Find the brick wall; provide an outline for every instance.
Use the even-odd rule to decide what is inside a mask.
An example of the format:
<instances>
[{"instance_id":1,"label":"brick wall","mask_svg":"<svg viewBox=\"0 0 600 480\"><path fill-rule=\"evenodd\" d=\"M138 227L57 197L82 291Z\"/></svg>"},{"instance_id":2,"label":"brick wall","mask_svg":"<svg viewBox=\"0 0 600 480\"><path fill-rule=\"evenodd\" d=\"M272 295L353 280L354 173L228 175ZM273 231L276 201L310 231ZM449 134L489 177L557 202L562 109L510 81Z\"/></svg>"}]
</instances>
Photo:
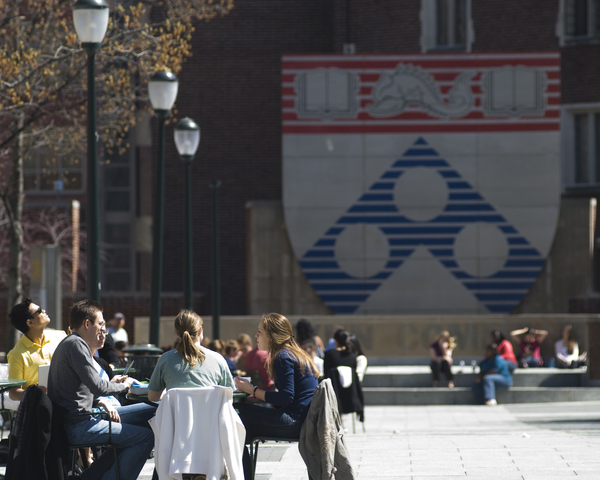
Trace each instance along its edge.
<instances>
[{"instance_id":1,"label":"brick wall","mask_svg":"<svg viewBox=\"0 0 600 480\"><path fill-rule=\"evenodd\" d=\"M566 104L577 103L596 102L600 101L600 83L598 80L600 77L600 64L597 60L600 54L600 44L586 44L588 45L569 46L562 49L561 52L562 103Z\"/></svg>"},{"instance_id":2,"label":"brick wall","mask_svg":"<svg viewBox=\"0 0 600 480\"><path fill-rule=\"evenodd\" d=\"M246 314L246 240L245 203L251 200L273 200L281 198L281 56L286 53L329 53L332 48L332 22L331 3L320 0L273 1L259 0L237 0L233 11L226 17L197 25L193 40L193 57L179 75L180 83L178 117L190 116L201 126L201 143L192 167L194 191L193 198L194 285L196 291L210 296L212 215L210 182L218 179L223 182L219 192L219 212L221 248L222 314ZM180 291L182 287L183 257L182 247L184 191L183 167L172 142L173 129L168 126L166 152L164 258L164 291ZM209 302L200 314L211 312Z\"/></svg>"},{"instance_id":3,"label":"brick wall","mask_svg":"<svg viewBox=\"0 0 600 480\"><path fill-rule=\"evenodd\" d=\"M555 33L559 4L559 0L487 0L483 2L472 0L472 16L475 32L475 41L473 45L473 52L528 51L556 51L558 47L558 39Z\"/></svg>"}]
</instances>

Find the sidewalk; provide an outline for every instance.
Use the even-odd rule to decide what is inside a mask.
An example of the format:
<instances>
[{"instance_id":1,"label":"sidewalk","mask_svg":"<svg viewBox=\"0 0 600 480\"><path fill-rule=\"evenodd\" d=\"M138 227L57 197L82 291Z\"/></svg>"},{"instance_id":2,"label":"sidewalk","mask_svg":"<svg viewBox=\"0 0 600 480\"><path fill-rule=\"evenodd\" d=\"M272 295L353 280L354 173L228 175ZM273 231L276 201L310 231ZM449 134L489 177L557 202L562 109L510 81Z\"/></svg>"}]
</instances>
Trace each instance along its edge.
<instances>
[{"instance_id":1,"label":"sidewalk","mask_svg":"<svg viewBox=\"0 0 600 480\"><path fill-rule=\"evenodd\" d=\"M466 477L479 480L499 479L506 480L548 480L574 478L587 480L600 479L600 402L586 402L500 405L496 407L474 406L395 406L367 407L365 413L367 434L362 433L362 427L357 423L357 434L351 434L351 420L348 416L343 420L350 431L345 437L357 479L366 480L448 480ZM296 445L266 444L260 448L256 480L304 480L309 479ZM154 461L148 461L141 480L150 480Z\"/></svg>"}]
</instances>

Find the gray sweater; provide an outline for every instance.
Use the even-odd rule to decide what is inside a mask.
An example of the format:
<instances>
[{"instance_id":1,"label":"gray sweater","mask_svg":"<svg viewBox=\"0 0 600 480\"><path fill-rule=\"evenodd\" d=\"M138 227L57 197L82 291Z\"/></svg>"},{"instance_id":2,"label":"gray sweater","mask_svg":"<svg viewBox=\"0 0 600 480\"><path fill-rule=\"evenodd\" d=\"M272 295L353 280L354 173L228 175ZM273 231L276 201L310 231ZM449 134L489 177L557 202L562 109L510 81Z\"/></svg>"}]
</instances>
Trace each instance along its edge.
<instances>
[{"instance_id":1,"label":"gray sweater","mask_svg":"<svg viewBox=\"0 0 600 480\"><path fill-rule=\"evenodd\" d=\"M49 372L48 383L48 395L53 402L67 410L69 414L77 413L90 412L93 404L94 398L100 396L115 395L127 390L127 386L119 383L111 383L101 378L96 370L89 346L85 342L78 334L71 334L60 343L54 352ZM80 419L85 420L86 416Z\"/></svg>"}]
</instances>

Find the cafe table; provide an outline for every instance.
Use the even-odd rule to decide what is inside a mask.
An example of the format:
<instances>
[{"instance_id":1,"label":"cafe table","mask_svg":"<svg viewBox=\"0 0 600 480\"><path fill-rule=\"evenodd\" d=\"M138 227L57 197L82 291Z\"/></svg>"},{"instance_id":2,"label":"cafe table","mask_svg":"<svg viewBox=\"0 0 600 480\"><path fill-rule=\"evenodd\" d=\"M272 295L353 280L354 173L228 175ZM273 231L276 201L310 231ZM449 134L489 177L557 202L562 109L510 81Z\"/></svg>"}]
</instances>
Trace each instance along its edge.
<instances>
[{"instance_id":1,"label":"cafe table","mask_svg":"<svg viewBox=\"0 0 600 480\"><path fill-rule=\"evenodd\" d=\"M135 402L142 402L154 406L158 407L159 402L153 402L148 399L148 393L139 393L137 394L130 391L127 395L126 398ZM233 403L241 403L245 401L248 396L248 394L241 392L234 391L233 396Z\"/></svg>"},{"instance_id":2,"label":"cafe table","mask_svg":"<svg viewBox=\"0 0 600 480\"><path fill-rule=\"evenodd\" d=\"M16 387L20 387L26 384L26 380L22 379L15 379L9 378L0 380L0 414L4 419L4 414L7 413L9 417L12 426L13 410L7 409L5 408L4 397L4 393ZM3 431L3 427L0 431L0 441L3 437L4 429Z\"/></svg>"}]
</instances>

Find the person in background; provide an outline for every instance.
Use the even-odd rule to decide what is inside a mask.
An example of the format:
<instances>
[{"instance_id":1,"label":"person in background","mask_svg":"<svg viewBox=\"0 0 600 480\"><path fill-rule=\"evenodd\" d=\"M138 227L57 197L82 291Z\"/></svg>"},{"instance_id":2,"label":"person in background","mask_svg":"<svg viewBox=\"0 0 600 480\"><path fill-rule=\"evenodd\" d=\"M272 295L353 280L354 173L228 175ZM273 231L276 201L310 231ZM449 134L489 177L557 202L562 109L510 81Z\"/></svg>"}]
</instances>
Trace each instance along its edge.
<instances>
[{"instance_id":1,"label":"person in background","mask_svg":"<svg viewBox=\"0 0 600 480\"><path fill-rule=\"evenodd\" d=\"M511 331L511 337L520 343L520 353L519 364L522 368L535 367L543 367L543 360L540 353L540 345L545 339L548 333L546 330L539 330L528 327Z\"/></svg>"},{"instance_id":2,"label":"person in background","mask_svg":"<svg viewBox=\"0 0 600 480\"><path fill-rule=\"evenodd\" d=\"M112 319L108 322L109 324L107 330L112 336L115 342L119 341L123 341L129 344L129 341L127 332L124 328L125 324L125 317L122 313L118 312L113 315Z\"/></svg>"},{"instance_id":3,"label":"person in background","mask_svg":"<svg viewBox=\"0 0 600 480\"><path fill-rule=\"evenodd\" d=\"M246 438L243 458L245 478L252 478L252 470L248 447L254 438L267 435L271 437L290 438L298 438L303 423L308 412L314 391L318 383L316 367L308 354L300 348L294 338L292 326L287 318L277 312L262 316L256 337L259 350L266 351L270 354L270 360L266 368L275 383L276 391L267 391L259 388L241 377L235 377L235 384L240 391L254 396L271 405L267 406L247 403L235 404L246 430Z\"/></svg>"},{"instance_id":4,"label":"person in background","mask_svg":"<svg viewBox=\"0 0 600 480\"><path fill-rule=\"evenodd\" d=\"M227 341L224 347L224 353L223 355L228 366L230 370L232 377L239 375L237 367L235 361L238 355L238 345L237 341L232 339Z\"/></svg>"},{"instance_id":5,"label":"person in background","mask_svg":"<svg viewBox=\"0 0 600 480\"><path fill-rule=\"evenodd\" d=\"M490 406L497 405L497 402L495 393L497 389L509 389L512 385L512 378L506 362L503 358L498 355L496 344L491 344L486 347L484 359L480 363L480 372L473 386L473 392L478 402Z\"/></svg>"},{"instance_id":6,"label":"person in background","mask_svg":"<svg viewBox=\"0 0 600 480\"><path fill-rule=\"evenodd\" d=\"M11 389L8 394L10 399L14 401L20 401L27 387L38 382L38 366L51 364L52 357L58 345L66 336L65 331L46 328L50 322L49 316L40 306L32 302L31 298L26 298L24 301L14 306L9 315L12 325L23 334L21 338L7 356L7 360L9 364L9 378L26 379L26 384L21 387Z\"/></svg>"},{"instance_id":7,"label":"person in background","mask_svg":"<svg viewBox=\"0 0 600 480\"><path fill-rule=\"evenodd\" d=\"M245 333L243 333L238 336L237 341L239 349L238 355L236 359L236 365L238 370L245 372L247 369L245 363L245 355L253 349L253 342L251 336Z\"/></svg>"},{"instance_id":8,"label":"person in background","mask_svg":"<svg viewBox=\"0 0 600 480\"><path fill-rule=\"evenodd\" d=\"M246 375L250 375L257 372L260 379L260 387L267 391L271 391L273 389L274 383L268 371L266 366L269 360L269 354L267 351L261 350L257 346L247 353L245 357Z\"/></svg>"},{"instance_id":9,"label":"person in background","mask_svg":"<svg viewBox=\"0 0 600 480\"><path fill-rule=\"evenodd\" d=\"M234 382L226 362L223 356L213 351L201 346L203 321L197 313L187 310L181 310L174 320L175 331L180 340L176 348L165 353L160 357L151 377L148 389L148 399L154 402L159 401L165 389L203 387L218 385L234 388Z\"/></svg>"},{"instance_id":10,"label":"person in background","mask_svg":"<svg viewBox=\"0 0 600 480\"><path fill-rule=\"evenodd\" d=\"M453 375L451 369L453 361L452 356L453 350L456 346L453 336L452 338L448 331L442 331L430 346L430 354L431 360L430 364L433 377L432 386L437 387L439 383L439 375L441 371L446 376L448 383L448 388L454 388Z\"/></svg>"},{"instance_id":11,"label":"person in background","mask_svg":"<svg viewBox=\"0 0 600 480\"><path fill-rule=\"evenodd\" d=\"M327 344L325 347L325 351L333 349L337 348L336 347L335 339L334 339L336 332L341 331L345 331L345 328L341 325L337 325L333 327L332 334L331 338L329 339Z\"/></svg>"},{"instance_id":12,"label":"person in background","mask_svg":"<svg viewBox=\"0 0 600 480\"><path fill-rule=\"evenodd\" d=\"M364 422L364 398L360 381L358 377L357 366L357 355L350 340L350 334L344 330L338 330L335 334L336 349L326 351L324 361L324 377L330 379L338 401L338 410L341 415L356 412L358 415L359 421Z\"/></svg>"},{"instance_id":13,"label":"person in background","mask_svg":"<svg viewBox=\"0 0 600 480\"><path fill-rule=\"evenodd\" d=\"M319 371L319 377L322 377L324 374L324 360L318 357L316 353L317 349L314 340L310 338L306 338L300 343L300 347L309 354Z\"/></svg>"},{"instance_id":14,"label":"person in background","mask_svg":"<svg viewBox=\"0 0 600 480\"><path fill-rule=\"evenodd\" d=\"M579 365L580 356L579 355L579 347L577 342L574 337L572 325L568 324L563 327L562 332L561 339L555 342L556 368L577 368Z\"/></svg>"},{"instance_id":15,"label":"person in background","mask_svg":"<svg viewBox=\"0 0 600 480\"><path fill-rule=\"evenodd\" d=\"M505 338L501 330L495 328L491 333L492 339L492 343L497 345L497 351L498 355L502 357L507 363L508 368L511 373L517 368L517 360L514 354L513 347L511 343Z\"/></svg>"},{"instance_id":16,"label":"person in background","mask_svg":"<svg viewBox=\"0 0 600 480\"><path fill-rule=\"evenodd\" d=\"M113 368L120 366L120 360L115 347L115 342L111 334L107 332L105 340L103 347L99 349L95 352L94 356L104 359Z\"/></svg>"},{"instance_id":17,"label":"person in background","mask_svg":"<svg viewBox=\"0 0 600 480\"><path fill-rule=\"evenodd\" d=\"M208 343L206 347L211 350L216 352L224 356L225 354L225 346L222 341L218 339L214 339L209 342Z\"/></svg>"},{"instance_id":18,"label":"person in background","mask_svg":"<svg viewBox=\"0 0 600 480\"><path fill-rule=\"evenodd\" d=\"M316 356L321 359L324 358L324 352L325 348L322 340L315 332L314 328L310 321L303 318L297 322L296 327L296 338L297 343L301 345L305 340L310 339L314 342L316 350Z\"/></svg>"}]
</instances>

